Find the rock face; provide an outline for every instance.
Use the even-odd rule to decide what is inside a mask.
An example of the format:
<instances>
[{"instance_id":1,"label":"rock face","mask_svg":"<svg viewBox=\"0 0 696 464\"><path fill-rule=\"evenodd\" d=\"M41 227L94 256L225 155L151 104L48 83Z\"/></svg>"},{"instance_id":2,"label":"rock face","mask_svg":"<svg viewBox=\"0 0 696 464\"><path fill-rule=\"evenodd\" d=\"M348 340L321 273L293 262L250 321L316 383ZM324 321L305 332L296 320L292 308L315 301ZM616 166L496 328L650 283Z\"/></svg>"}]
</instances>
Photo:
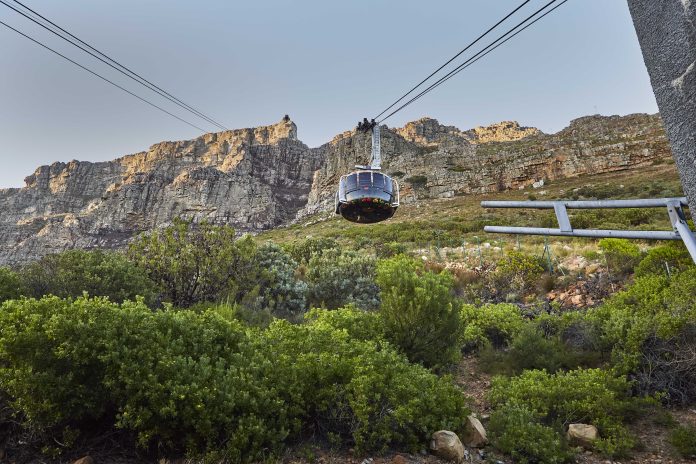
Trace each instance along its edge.
<instances>
[{"instance_id":1,"label":"rock face","mask_svg":"<svg viewBox=\"0 0 696 464\"><path fill-rule=\"evenodd\" d=\"M275 125L207 134L190 141L158 143L146 151L107 162L59 162L40 167L25 179L25 188L0 190L0 265L21 263L70 248L122 248L138 233L167 225L178 216L233 226L243 233L272 228L310 214L332 211L338 177L353 170L355 164L367 164L371 145L370 135L348 130L318 148L310 148L298 140L296 125L286 118ZM536 181L633 168L671 155L658 115L631 115L623 117L590 116L573 121L568 128L550 136L510 121L466 132L425 117L400 129L382 128L383 169L401 183L402 203L531 186Z\"/></svg>"}]
</instances>

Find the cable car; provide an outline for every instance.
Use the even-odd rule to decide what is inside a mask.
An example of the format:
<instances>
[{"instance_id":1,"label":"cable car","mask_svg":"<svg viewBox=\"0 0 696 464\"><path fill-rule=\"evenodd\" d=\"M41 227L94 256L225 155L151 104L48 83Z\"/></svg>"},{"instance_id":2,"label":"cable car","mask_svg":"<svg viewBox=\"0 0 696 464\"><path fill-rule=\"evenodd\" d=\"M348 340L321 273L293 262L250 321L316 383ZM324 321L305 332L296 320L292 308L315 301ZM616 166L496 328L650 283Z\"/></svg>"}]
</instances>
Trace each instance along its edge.
<instances>
[{"instance_id":1,"label":"cable car","mask_svg":"<svg viewBox=\"0 0 696 464\"><path fill-rule=\"evenodd\" d=\"M357 170L340 178L335 204L335 213L352 222L368 224L379 222L391 218L399 205L399 187L397 182L385 174L381 173L380 132L379 125L372 122L372 159L369 166L356 166ZM365 126L359 126L363 131Z\"/></svg>"}]
</instances>

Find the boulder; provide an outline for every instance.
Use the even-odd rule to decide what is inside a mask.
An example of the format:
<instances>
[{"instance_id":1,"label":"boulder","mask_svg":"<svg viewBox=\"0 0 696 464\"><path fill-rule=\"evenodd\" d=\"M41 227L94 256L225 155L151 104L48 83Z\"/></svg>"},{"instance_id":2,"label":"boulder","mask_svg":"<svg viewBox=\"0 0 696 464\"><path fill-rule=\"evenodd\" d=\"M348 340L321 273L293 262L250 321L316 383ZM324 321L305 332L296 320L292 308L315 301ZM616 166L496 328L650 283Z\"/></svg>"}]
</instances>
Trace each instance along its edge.
<instances>
[{"instance_id":1,"label":"boulder","mask_svg":"<svg viewBox=\"0 0 696 464\"><path fill-rule=\"evenodd\" d=\"M463 439L464 444L469 447L480 448L487 444L487 435L485 429L481 423L476 417L469 415L467 418Z\"/></svg>"},{"instance_id":2,"label":"boulder","mask_svg":"<svg viewBox=\"0 0 696 464\"><path fill-rule=\"evenodd\" d=\"M585 448L591 448L594 442L598 437L598 431L595 426L586 424L570 424L567 433L567 439L572 446L579 446Z\"/></svg>"},{"instance_id":3,"label":"boulder","mask_svg":"<svg viewBox=\"0 0 696 464\"><path fill-rule=\"evenodd\" d=\"M94 459L90 456L85 456L75 461L74 462L73 464L95 464L95 463Z\"/></svg>"},{"instance_id":4,"label":"boulder","mask_svg":"<svg viewBox=\"0 0 696 464\"><path fill-rule=\"evenodd\" d=\"M431 440L430 447L431 451L437 456L444 460L457 462L458 463L463 461L465 454L464 446L457 435L453 432L445 430L441 430L434 433Z\"/></svg>"}]
</instances>

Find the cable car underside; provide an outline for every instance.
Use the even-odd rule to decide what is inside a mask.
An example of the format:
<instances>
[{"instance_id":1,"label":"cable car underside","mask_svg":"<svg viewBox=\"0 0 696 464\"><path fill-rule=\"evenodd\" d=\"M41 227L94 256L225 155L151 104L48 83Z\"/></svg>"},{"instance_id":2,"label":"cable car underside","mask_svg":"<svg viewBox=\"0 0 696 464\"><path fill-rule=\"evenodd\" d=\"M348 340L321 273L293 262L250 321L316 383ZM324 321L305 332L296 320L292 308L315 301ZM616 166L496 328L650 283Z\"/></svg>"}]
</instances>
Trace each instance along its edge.
<instances>
[{"instance_id":1,"label":"cable car underside","mask_svg":"<svg viewBox=\"0 0 696 464\"><path fill-rule=\"evenodd\" d=\"M372 130L372 159L369 166L356 166L357 170L340 178L338 190L336 196L336 204L335 213L352 222L368 224L383 221L392 217L399 205L399 187L397 182L385 174L381 173L380 130L379 125L373 122L369 124L366 120L364 124L359 124L359 130Z\"/></svg>"}]
</instances>

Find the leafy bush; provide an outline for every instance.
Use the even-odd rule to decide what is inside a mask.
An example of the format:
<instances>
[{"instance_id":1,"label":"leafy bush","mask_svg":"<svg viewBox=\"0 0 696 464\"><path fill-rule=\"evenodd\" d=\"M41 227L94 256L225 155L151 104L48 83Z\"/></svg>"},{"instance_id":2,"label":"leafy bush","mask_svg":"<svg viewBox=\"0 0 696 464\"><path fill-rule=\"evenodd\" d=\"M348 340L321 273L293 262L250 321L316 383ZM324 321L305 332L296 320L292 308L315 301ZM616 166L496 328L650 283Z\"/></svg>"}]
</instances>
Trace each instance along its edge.
<instances>
[{"instance_id":1,"label":"leafy bush","mask_svg":"<svg viewBox=\"0 0 696 464\"><path fill-rule=\"evenodd\" d=\"M539 258L516 251L510 251L503 260L499 262L496 271L496 283L499 288L499 293L509 290L514 292L525 293L530 291L535 288L544 270Z\"/></svg>"},{"instance_id":2,"label":"leafy bush","mask_svg":"<svg viewBox=\"0 0 696 464\"><path fill-rule=\"evenodd\" d=\"M221 305L198 311L165 309L154 313L140 301L117 305L102 298L67 300L51 297L39 299L5 301L0 312L0 397L7 395L13 408L26 419L26 426L37 432L57 432L67 426L76 431L114 425L133 432L141 446L161 453L184 452L194 455L219 450L230 462L255 461L279 451L283 444L309 429L327 438L332 437L366 452L397 445L418 449L435 429L460 430L467 413L464 397L449 378L439 378L420 366L411 364L386 342L366 333L362 340L351 336L341 325L372 331L371 314L349 309L332 313L316 311L307 323L296 326L278 319L265 330L246 328L234 319L234 307Z\"/></svg>"},{"instance_id":3,"label":"leafy bush","mask_svg":"<svg viewBox=\"0 0 696 464\"><path fill-rule=\"evenodd\" d=\"M460 337L460 344L468 351L480 349L490 344L494 347L499 348L507 345L510 341L524 326L525 321L518 307L512 304L488 304L481 306L477 306L465 304L461 307L462 331Z\"/></svg>"},{"instance_id":4,"label":"leafy bush","mask_svg":"<svg viewBox=\"0 0 696 464\"><path fill-rule=\"evenodd\" d=\"M501 415L508 411L526 411L526 418L536 417L535 423L554 428L559 437L564 433L563 426L570 423L588 423L597 426L601 436L595 443L596 448L611 456L623 456L636 444L622 423L637 411L641 401L627 397L631 386L625 377L617 377L611 372L598 369L580 369L571 371L549 374L544 371L530 370L515 378L497 377L493 379L490 400L494 408L501 408ZM500 427L495 430L494 436L505 437L507 443L515 444L515 426L518 422L499 420ZM547 432L538 431L539 436L548 441ZM526 449L520 450L522 454L529 453L529 444ZM541 456L527 456L533 460ZM521 442L522 437L518 435L517 439Z\"/></svg>"},{"instance_id":5,"label":"leafy bush","mask_svg":"<svg viewBox=\"0 0 696 464\"><path fill-rule=\"evenodd\" d=\"M560 370L571 370L580 367L588 367L597 366L601 358L600 354L588 347L575 345L575 340L564 340L561 335L545 334L543 329L535 320L535 323L528 323L514 336L508 348L502 352L489 348L480 353L484 366L490 372L498 372L510 374L518 374L525 370L542 369L553 374Z\"/></svg>"},{"instance_id":6,"label":"leafy bush","mask_svg":"<svg viewBox=\"0 0 696 464\"><path fill-rule=\"evenodd\" d=\"M375 341L384 339L384 325L380 313L361 310L354 307L349 306L335 310L313 309L305 314L305 320L311 323L326 325L334 329L346 331L351 338L364 341L369 340Z\"/></svg>"},{"instance_id":7,"label":"leafy bush","mask_svg":"<svg viewBox=\"0 0 696 464\"><path fill-rule=\"evenodd\" d=\"M591 310L588 316L599 329L604 350L611 351L613 364L623 373L635 372L639 366L642 358L650 357L648 353L643 351L647 346L646 341L651 337L664 340L674 339L696 320L696 269L691 269L680 273L672 278L650 275L638 278L627 290L615 294L600 307ZM642 391L650 391L647 385Z\"/></svg>"},{"instance_id":8,"label":"leafy bush","mask_svg":"<svg viewBox=\"0 0 696 464\"><path fill-rule=\"evenodd\" d=\"M22 280L18 274L7 267L0 267L0 303L6 300L19 298L23 292L23 284Z\"/></svg>"},{"instance_id":9,"label":"leafy bush","mask_svg":"<svg viewBox=\"0 0 696 464\"><path fill-rule=\"evenodd\" d=\"M265 349L274 363L274 368L269 374L268 384L274 385L294 416L306 424L315 424L315 431L342 443L354 445L358 451L383 450L390 446L405 446L412 450L419 449L434 431L442 429L461 430L467 413L463 396L448 377L439 378L421 366L410 364L385 342L356 341L344 330L338 330L330 326L326 318L320 317L306 325L292 325L278 319L274 322L258 341L260 349Z\"/></svg>"},{"instance_id":10,"label":"leafy bush","mask_svg":"<svg viewBox=\"0 0 696 464\"><path fill-rule=\"evenodd\" d=\"M640 262L635 270L636 276L644 276L652 274L657 275L667 275L667 265L671 273L676 273L687 269L694 266L693 261L685 246L680 242L670 242L669 244L652 248Z\"/></svg>"},{"instance_id":11,"label":"leafy bush","mask_svg":"<svg viewBox=\"0 0 696 464\"><path fill-rule=\"evenodd\" d=\"M266 309L272 314L278 317L289 318L296 318L306 310L306 303L307 284L297 278L296 271L298 266L292 257L279 246L270 242L268 242L258 248L256 259L259 267L259 298L255 305L256 309Z\"/></svg>"},{"instance_id":12,"label":"leafy bush","mask_svg":"<svg viewBox=\"0 0 696 464\"><path fill-rule=\"evenodd\" d=\"M636 244L627 239L605 238L599 241L598 246L604 253L610 272L620 275L625 275L631 273L633 269L638 262L641 256L640 250Z\"/></svg>"},{"instance_id":13,"label":"leafy bush","mask_svg":"<svg viewBox=\"0 0 696 464\"><path fill-rule=\"evenodd\" d=\"M104 296L115 302L121 302L125 300L135 300L136 296L144 296L148 302L154 302L156 294L156 287L143 270L133 264L122 254L113 252L76 250L71 250L60 253L44 256L39 261L29 264L22 269L20 274L28 297L40 298L45 295L55 295L61 297L79 297L85 292L93 296Z\"/></svg>"},{"instance_id":14,"label":"leafy bush","mask_svg":"<svg viewBox=\"0 0 696 464\"><path fill-rule=\"evenodd\" d=\"M363 309L376 309L379 305L379 290L374 280L376 265L375 259L367 255L351 251L341 251L337 249L329 249L318 255L314 255L309 261L306 279L308 286L308 302L311 307L321 307L329 309L334 309L351 304Z\"/></svg>"},{"instance_id":15,"label":"leafy bush","mask_svg":"<svg viewBox=\"0 0 696 464\"><path fill-rule=\"evenodd\" d=\"M246 295L255 287L258 273L258 266L254 259L256 246L250 238L236 240L234 229L224 226L214 226L207 223L196 224L176 218L172 226L141 236L132 243L128 251L130 259L144 269L148 276L162 288L164 299L178 307L187 307L199 302L222 300L226 294L230 294L233 301L239 301L244 297L250 298L255 295Z\"/></svg>"},{"instance_id":16,"label":"leafy bush","mask_svg":"<svg viewBox=\"0 0 696 464\"><path fill-rule=\"evenodd\" d=\"M678 426L670 435L669 439L671 444L673 445L680 455L686 458L692 458L696 456L696 427L692 426Z\"/></svg>"},{"instance_id":17,"label":"leafy bush","mask_svg":"<svg viewBox=\"0 0 696 464\"><path fill-rule=\"evenodd\" d=\"M405 353L411 361L421 363L427 367L443 367L455 361L459 354L457 343L460 330L460 315L453 294L453 280L450 274L445 271L438 274L424 271L422 263L402 255L381 262L378 267L376 280L381 289L382 304L380 311L384 323L386 338Z\"/></svg>"},{"instance_id":18,"label":"leafy bush","mask_svg":"<svg viewBox=\"0 0 696 464\"><path fill-rule=\"evenodd\" d=\"M426 185L428 181L428 177L421 175L417 175L405 179L405 181L411 184L415 187L422 187Z\"/></svg>"},{"instance_id":19,"label":"leafy bush","mask_svg":"<svg viewBox=\"0 0 696 464\"><path fill-rule=\"evenodd\" d=\"M320 254L327 250L340 248L337 241L331 238L320 237L318 238L311 238L301 241L292 243L287 247L290 254L295 261L299 263L308 263L313 256Z\"/></svg>"},{"instance_id":20,"label":"leafy bush","mask_svg":"<svg viewBox=\"0 0 696 464\"><path fill-rule=\"evenodd\" d=\"M516 462L523 463L535 462L552 464L572 461L573 455L562 435L554 428L540 423L536 412L522 405L505 405L491 414L489 428L490 439L497 449L511 456Z\"/></svg>"}]
</instances>

